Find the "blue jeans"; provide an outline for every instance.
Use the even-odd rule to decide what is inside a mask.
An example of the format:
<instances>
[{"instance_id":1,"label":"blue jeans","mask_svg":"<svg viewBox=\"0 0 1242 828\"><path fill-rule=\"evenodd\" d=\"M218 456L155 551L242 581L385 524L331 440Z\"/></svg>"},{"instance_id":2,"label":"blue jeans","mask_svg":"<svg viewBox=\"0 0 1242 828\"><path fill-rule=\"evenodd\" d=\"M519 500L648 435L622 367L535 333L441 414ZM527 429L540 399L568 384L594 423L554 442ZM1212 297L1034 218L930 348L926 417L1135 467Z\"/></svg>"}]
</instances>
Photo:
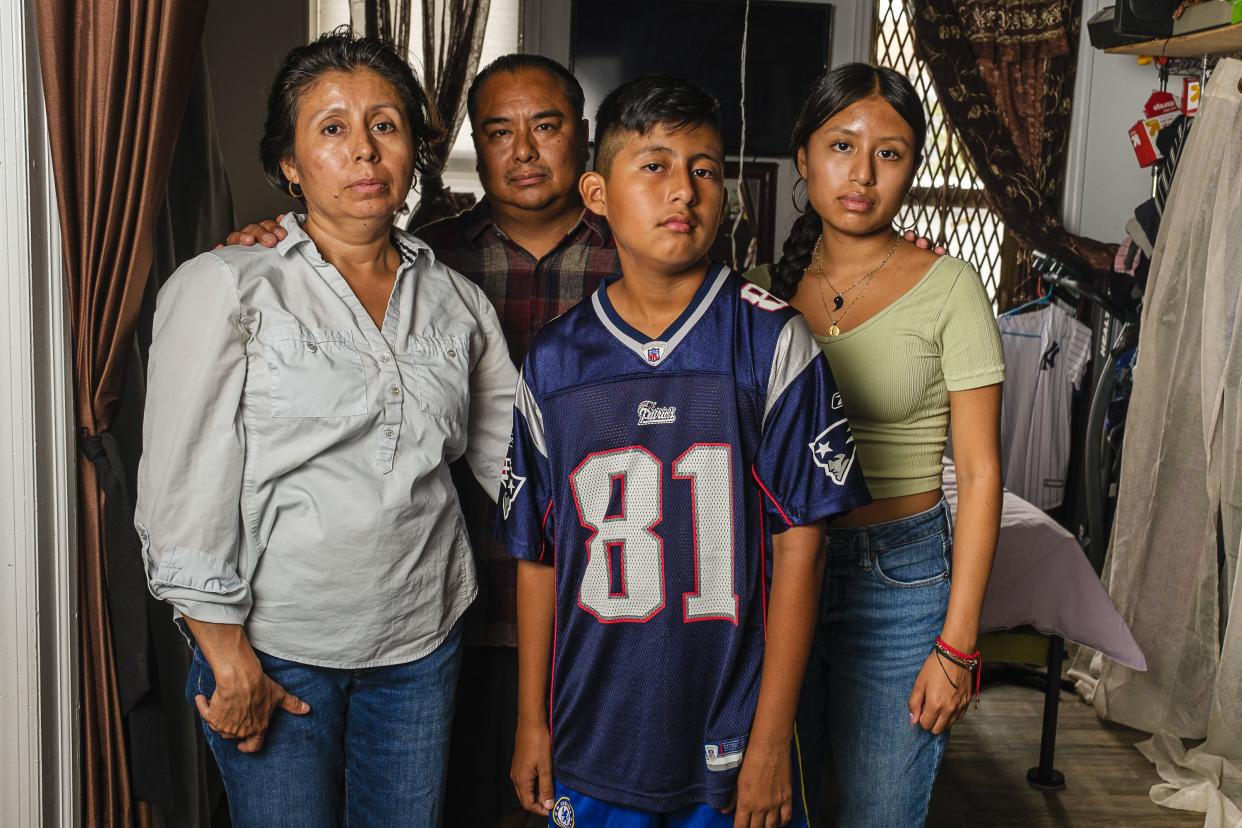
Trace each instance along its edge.
<instances>
[{"instance_id":1,"label":"blue jeans","mask_svg":"<svg viewBox=\"0 0 1242 828\"><path fill-rule=\"evenodd\" d=\"M267 676L310 706L312 712L300 716L276 709L260 752L251 755L238 751L236 741L225 739L203 723L203 731L225 782L233 828L349 826L437 826L441 818L449 736L460 660L461 623L436 650L421 659L403 664L355 670L310 666L256 652ZM210 699L215 687L214 674L200 650L196 646L185 693L190 704L199 692Z\"/></svg>"},{"instance_id":2,"label":"blue jeans","mask_svg":"<svg viewBox=\"0 0 1242 828\"><path fill-rule=\"evenodd\" d=\"M815 824L822 804L827 804L828 825L849 828L911 828L925 823L933 783L946 747L948 734L936 736L909 721L908 700L919 672L943 626L949 599L952 538L948 507L943 501L931 510L892 522L851 529L829 528L826 534L827 564L820 616L800 699L797 721L806 773L808 808Z\"/></svg>"}]
</instances>

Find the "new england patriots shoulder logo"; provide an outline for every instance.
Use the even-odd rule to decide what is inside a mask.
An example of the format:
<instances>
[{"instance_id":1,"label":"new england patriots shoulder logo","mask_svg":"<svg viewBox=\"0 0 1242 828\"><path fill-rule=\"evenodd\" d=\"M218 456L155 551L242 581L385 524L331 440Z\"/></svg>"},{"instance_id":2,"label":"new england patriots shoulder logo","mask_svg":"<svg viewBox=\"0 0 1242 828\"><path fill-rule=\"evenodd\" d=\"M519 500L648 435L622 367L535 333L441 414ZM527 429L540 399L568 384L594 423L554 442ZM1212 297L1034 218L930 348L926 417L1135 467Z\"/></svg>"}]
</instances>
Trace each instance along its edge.
<instances>
[{"instance_id":1,"label":"new england patriots shoulder logo","mask_svg":"<svg viewBox=\"0 0 1242 828\"><path fill-rule=\"evenodd\" d=\"M842 418L829 426L808 444L815 464L837 485L844 485L855 460L855 443L846 418Z\"/></svg>"},{"instance_id":2,"label":"new england patriots shoulder logo","mask_svg":"<svg viewBox=\"0 0 1242 828\"><path fill-rule=\"evenodd\" d=\"M526 477L514 474L511 458L506 457L502 466L500 496L500 501L504 519L508 519L512 505L526 481Z\"/></svg>"}]
</instances>

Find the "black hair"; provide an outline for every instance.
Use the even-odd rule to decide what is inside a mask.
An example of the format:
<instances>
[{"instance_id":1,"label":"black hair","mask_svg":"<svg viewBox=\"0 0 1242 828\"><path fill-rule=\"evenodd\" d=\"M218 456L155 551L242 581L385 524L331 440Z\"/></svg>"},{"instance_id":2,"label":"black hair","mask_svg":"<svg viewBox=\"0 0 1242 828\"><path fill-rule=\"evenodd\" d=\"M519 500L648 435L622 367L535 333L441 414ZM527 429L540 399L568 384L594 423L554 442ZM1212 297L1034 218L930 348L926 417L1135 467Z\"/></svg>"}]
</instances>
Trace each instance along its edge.
<instances>
[{"instance_id":1,"label":"black hair","mask_svg":"<svg viewBox=\"0 0 1242 828\"><path fill-rule=\"evenodd\" d=\"M467 92L467 111L470 122L473 128L477 117L478 97L483 86L496 73L515 73L526 70L545 71L562 85L564 93L571 107L575 122L581 121L584 116L585 98L583 90L577 79L561 64L547 57L533 54L513 53L498 57L477 73Z\"/></svg>"},{"instance_id":2,"label":"black hair","mask_svg":"<svg viewBox=\"0 0 1242 828\"><path fill-rule=\"evenodd\" d=\"M649 74L619 86L606 96L596 114L595 169L606 175L617 148L617 139L624 133L646 134L657 125L673 130L706 125L720 131L720 110L716 99L704 89L688 80L668 75Z\"/></svg>"},{"instance_id":3,"label":"black hair","mask_svg":"<svg viewBox=\"0 0 1242 828\"><path fill-rule=\"evenodd\" d=\"M879 97L889 104L910 127L914 136L915 170L921 162L927 127L923 103L908 79L894 70L863 63L849 63L837 67L820 76L813 85L794 126L791 137L791 153L795 156L800 149L805 149L812 135L827 121L853 104L870 97ZM782 257L771 269L771 290L774 295L786 299L792 297L805 270L810 263L812 250L822 231L821 219L807 198L808 202L793 226L783 246Z\"/></svg>"},{"instance_id":4,"label":"black hair","mask_svg":"<svg viewBox=\"0 0 1242 828\"><path fill-rule=\"evenodd\" d=\"M437 164L431 153L432 146L443 138L444 133L436 113L410 65L389 45L375 38L357 36L349 26L341 26L306 45L295 48L286 55L278 71L268 95L266 120L260 146L260 160L267 179L277 189L288 193L289 183L279 163L293 154L297 110L301 95L322 76L333 71L351 72L363 68L373 71L394 86L403 105L414 145L414 176L436 169Z\"/></svg>"}]
</instances>

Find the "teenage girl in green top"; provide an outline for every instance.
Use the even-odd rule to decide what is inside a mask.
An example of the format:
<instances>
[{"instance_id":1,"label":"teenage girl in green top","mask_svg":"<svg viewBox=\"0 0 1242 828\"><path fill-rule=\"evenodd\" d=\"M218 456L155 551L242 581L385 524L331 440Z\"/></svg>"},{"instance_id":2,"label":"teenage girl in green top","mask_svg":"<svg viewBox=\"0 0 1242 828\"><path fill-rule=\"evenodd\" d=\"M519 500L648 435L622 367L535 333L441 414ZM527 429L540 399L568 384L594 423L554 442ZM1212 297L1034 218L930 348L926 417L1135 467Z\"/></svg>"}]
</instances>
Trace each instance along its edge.
<instances>
[{"instance_id":1,"label":"teenage girl in green top","mask_svg":"<svg viewBox=\"0 0 1242 828\"><path fill-rule=\"evenodd\" d=\"M922 102L908 80L891 70L855 63L833 69L815 83L791 136L798 170L806 185L808 206L791 231L779 263L750 277L803 313L830 363L856 443L856 456L875 500L836 521L827 531L827 568L817 640L806 675L798 721L812 815L824 800L836 826L921 826L950 726L964 715L974 686L968 658L975 650L980 614L998 531L1000 510L999 427L1003 357L993 311L978 274L962 260L937 256L899 238L891 225L912 185L927 131ZM940 491L941 457L951 428L960 497L955 528ZM819 790L826 769L829 791Z\"/></svg>"}]
</instances>

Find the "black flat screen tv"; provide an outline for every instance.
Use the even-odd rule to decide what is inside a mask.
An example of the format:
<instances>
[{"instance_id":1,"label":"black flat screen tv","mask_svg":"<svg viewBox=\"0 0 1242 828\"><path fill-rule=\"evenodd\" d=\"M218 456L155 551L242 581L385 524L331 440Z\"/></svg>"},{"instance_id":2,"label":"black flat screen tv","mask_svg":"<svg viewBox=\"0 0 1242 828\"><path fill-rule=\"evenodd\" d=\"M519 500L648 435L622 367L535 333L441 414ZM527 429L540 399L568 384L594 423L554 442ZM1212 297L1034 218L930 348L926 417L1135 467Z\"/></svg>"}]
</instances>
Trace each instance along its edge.
<instances>
[{"instance_id":1,"label":"black flat screen tv","mask_svg":"<svg viewBox=\"0 0 1242 828\"><path fill-rule=\"evenodd\" d=\"M714 94L720 103L726 152L735 154L740 150L741 124L739 105L741 88L740 61L745 5L741 0L573 0L571 27L571 68L585 90L587 116L592 119L605 94L615 87L644 73L659 72L690 78ZM830 3L752 0L748 33L746 95L746 156L788 156L789 134L809 86L830 64L832 7Z\"/></svg>"}]
</instances>

